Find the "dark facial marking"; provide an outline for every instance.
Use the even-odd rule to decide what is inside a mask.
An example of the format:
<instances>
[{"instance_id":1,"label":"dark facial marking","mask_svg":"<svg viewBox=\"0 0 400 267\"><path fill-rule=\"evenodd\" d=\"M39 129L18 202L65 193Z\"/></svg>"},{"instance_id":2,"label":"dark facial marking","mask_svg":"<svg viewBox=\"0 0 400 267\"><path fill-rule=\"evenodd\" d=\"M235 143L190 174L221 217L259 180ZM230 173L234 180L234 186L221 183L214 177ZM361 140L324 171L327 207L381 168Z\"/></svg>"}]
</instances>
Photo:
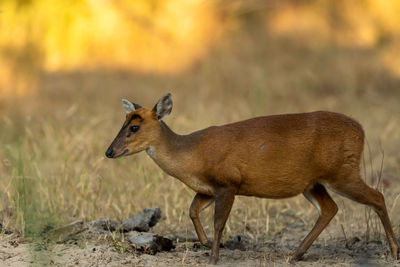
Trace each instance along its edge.
<instances>
[{"instance_id":1,"label":"dark facial marking","mask_svg":"<svg viewBox=\"0 0 400 267\"><path fill-rule=\"evenodd\" d=\"M131 120L138 119L141 121L144 119L138 114L133 114Z\"/></svg>"},{"instance_id":2,"label":"dark facial marking","mask_svg":"<svg viewBox=\"0 0 400 267\"><path fill-rule=\"evenodd\" d=\"M128 125L134 120L137 119L141 122L143 121L143 118L138 114L134 114L129 118L128 122L127 120L123 126L124 128Z\"/></svg>"}]
</instances>

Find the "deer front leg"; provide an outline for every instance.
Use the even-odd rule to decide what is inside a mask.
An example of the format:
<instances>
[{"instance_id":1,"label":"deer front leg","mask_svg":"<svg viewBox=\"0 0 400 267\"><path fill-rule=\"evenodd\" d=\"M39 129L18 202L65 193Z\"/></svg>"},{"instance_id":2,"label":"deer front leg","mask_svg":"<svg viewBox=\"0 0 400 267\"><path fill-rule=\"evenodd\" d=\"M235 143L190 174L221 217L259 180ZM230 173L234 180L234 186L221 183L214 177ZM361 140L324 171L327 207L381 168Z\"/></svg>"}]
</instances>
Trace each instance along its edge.
<instances>
[{"instance_id":1,"label":"deer front leg","mask_svg":"<svg viewBox=\"0 0 400 267\"><path fill-rule=\"evenodd\" d=\"M208 240L203 228L199 217L199 213L206 208L214 201L213 197L198 193L197 193L194 198L191 205L190 210L190 217L193 223L198 237L201 244L209 248L211 248L211 242Z\"/></svg>"},{"instance_id":2,"label":"deer front leg","mask_svg":"<svg viewBox=\"0 0 400 267\"><path fill-rule=\"evenodd\" d=\"M214 240L212 244L212 248L210 260L210 264L214 264L218 261L219 255L219 251L221 235L232 207L234 201L235 195L235 190L231 188L222 188L217 190L215 198L215 203L214 226Z\"/></svg>"}]
</instances>

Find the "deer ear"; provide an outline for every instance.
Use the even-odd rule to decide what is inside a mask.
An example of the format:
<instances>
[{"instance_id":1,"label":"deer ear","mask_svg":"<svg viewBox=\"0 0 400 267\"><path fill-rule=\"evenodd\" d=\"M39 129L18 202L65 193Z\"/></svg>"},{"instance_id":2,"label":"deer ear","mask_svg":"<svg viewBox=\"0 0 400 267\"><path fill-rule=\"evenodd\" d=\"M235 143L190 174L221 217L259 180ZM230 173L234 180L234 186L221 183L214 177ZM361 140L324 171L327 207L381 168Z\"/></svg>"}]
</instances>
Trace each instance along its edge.
<instances>
[{"instance_id":1,"label":"deer ear","mask_svg":"<svg viewBox=\"0 0 400 267\"><path fill-rule=\"evenodd\" d=\"M154 107L153 110L158 120L160 120L170 114L173 105L172 98L170 93L168 93L160 99Z\"/></svg>"},{"instance_id":2,"label":"deer ear","mask_svg":"<svg viewBox=\"0 0 400 267\"><path fill-rule=\"evenodd\" d=\"M133 111L137 109L141 108L141 106L137 104L131 102L125 99L122 99L122 105L127 114L128 114Z\"/></svg>"}]
</instances>

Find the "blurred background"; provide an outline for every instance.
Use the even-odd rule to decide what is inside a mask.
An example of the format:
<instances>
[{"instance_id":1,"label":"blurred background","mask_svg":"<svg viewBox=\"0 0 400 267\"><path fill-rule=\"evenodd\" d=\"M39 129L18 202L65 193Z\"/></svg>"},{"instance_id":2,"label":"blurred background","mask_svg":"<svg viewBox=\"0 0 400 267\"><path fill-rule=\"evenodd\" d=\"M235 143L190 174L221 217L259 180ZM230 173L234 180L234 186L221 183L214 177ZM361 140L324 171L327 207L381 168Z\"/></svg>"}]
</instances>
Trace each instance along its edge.
<instances>
[{"instance_id":1,"label":"blurred background","mask_svg":"<svg viewBox=\"0 0 400 267\"><path fill-rule=\"evenodd\" d=\"M178 181L164 174L144 153L116 160L105 160L104 152L117 133L125 118L120 101L123 97L150 109L167 91L172 93L174 104L172 114L165 120L176 132L183 134L206 127L262 115L320 110L342 112L356 119L364 126L368 143L365 147L363 173L368 183L384 191L389 211L397 234L400 230L399 202L400 188L400 0L333 1L313 1L291 0L276 1L180 0L1 0L0 6L0 218L3 224L23 234L37 234L46 226L56 226L80 218L89 220L101 217L123 219L145 207L162 206L164 224L160 222L159 231L195 234L187 212L194 193ZM307 226L313 224L317 212L301 197L282 201L238 197L226 229L228 233L243 233L257 239L268 235L268 231L279 231L290 221L302 220ZM361 206L336 197L342 209L329 227L337 230L340 223L348 232L371 231L364 222L371 219ZM204 219L212 229L209 211ZM375 221L377 239L382 232ZM284 221L278 219L282 213L290 217Z\"/></svg>"}]
</instances>

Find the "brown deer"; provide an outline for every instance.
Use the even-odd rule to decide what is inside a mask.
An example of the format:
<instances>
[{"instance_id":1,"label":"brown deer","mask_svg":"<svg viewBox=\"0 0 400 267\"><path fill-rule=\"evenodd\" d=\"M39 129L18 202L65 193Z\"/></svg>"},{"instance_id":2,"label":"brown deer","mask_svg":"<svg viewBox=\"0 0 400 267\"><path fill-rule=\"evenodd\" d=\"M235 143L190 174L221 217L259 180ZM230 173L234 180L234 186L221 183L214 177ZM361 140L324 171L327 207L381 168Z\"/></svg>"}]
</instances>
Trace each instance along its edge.
<instances>
[{"instance_id":1,"label":"brown deer","mask_svg":"<svg viewBox=\"0 0 400 267\"><path fill-rule=\"evenodd\" d=\"M319 213L319 217L314 227L291 257L291 261L299 260L339 210L327 191L326 187L357 202L371 206L378 215L384 227L393 258L397 260L399 250L387 211L383 195L366 184L360 176L360 160L364 144L364 133L360 123L342 114L324 111L296 114L289 114L259 117L221 126L214 126L186 135L177 135L161 120L171 112L172 106L171 94L167 94L159 100L152 110L142 107L127 100L121 100L127 114L126 120L118 134L106 152L107 158L116 158L140 152L144 150L166 173L180 180L197 193L190 207L190 216L201 244L211 249L210 263L214 265L218 261L221 235L233 204L235 195L253 196L265 198L287 198L302 194L315 206ZM213 202L215 202L214 227L214 239L211 243L204 232L198 214Z\"/></svg>"}]
</instances>

